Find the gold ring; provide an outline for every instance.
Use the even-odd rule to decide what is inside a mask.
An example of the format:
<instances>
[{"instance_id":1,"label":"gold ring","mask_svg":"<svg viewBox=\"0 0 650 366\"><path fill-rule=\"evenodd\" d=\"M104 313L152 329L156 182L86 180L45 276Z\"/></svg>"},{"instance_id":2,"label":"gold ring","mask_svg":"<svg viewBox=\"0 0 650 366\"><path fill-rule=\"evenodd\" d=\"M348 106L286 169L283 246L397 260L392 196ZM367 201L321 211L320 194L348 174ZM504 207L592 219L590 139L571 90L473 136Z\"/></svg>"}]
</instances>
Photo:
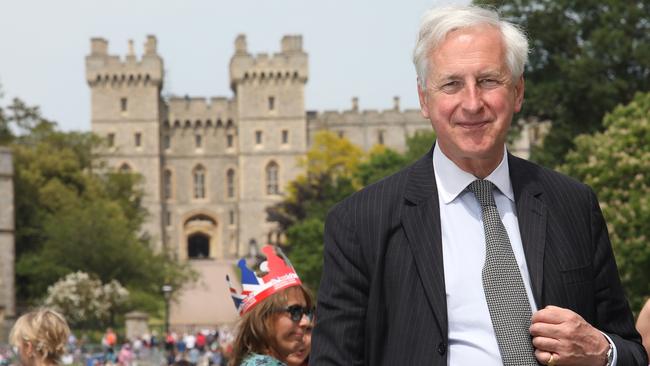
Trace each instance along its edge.
<instances>
[{"instance_id":1,"label":"gold ring","mask_svg":"<svg viewBox=\"0 0 650 366\"><path fill-rule=\"evenodd\" d=\"M549 366L555 366L555 362L554 355L552 352L551 355L546 365Z\"/></svg>"}]
</instances>

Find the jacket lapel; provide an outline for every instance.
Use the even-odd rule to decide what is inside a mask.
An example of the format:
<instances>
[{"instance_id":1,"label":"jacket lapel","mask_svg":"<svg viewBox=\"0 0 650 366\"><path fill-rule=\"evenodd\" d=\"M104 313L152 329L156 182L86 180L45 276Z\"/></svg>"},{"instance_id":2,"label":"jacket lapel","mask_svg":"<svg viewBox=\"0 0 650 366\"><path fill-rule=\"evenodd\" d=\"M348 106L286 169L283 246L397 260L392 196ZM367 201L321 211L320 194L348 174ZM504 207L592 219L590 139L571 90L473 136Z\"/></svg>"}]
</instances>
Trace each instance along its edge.
<instances>
[{"instance_id":1,"label":"jacket lapel","mask_svg":"<svg viewBox=\"0 0 650 366\"><path fill-rule=\"evenodd\" d=\"M514 193L518 220L521 237L531 281L533 293L538 309L544 304L542 299L544 254L546 241L547 209L541 198L543 191L538 183L538 179L534 176L535 170L528 168L528 162L508 154L510 175Z\"/></svg>"},{"instance_id":2,"label":"jacket lapel","mask_svg":"<svg viewBox=\"0 0 650 366\"><path fill-rule=\"evenodd\" d=\"M438 327L443 339L447 339L447 315L441 237L438 196L433 169L432 154L433 148L429 153L416 162L409 173L405 195L405 205L402 216L402 222L428 302L436 318Z\"/></svg>"}]
</instances>

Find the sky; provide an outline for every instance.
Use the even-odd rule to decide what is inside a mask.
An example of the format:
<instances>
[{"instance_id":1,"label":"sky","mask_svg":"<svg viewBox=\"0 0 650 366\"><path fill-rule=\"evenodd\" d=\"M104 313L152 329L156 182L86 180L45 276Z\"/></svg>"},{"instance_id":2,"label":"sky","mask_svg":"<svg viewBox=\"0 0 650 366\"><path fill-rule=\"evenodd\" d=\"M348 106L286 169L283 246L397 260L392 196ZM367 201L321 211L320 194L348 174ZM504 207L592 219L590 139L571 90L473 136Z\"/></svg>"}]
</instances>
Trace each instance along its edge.
<instances>
[{"instance_id":1,"label":"sky","mask_svg":"<svg viewBox=\"0 0 650 366\"><path fill-rule=\"evenodd\" d=\"M164 61L166 75L163 93L169 95L204 97L221 96L232 97L228 79L228 64L234 50L234 40L238 34L246 34L249 53L279 53L281 37L286 34L302 34L303 48L309 55L309 78L306 89L306 110L349 110L352 97L359 97L359 109L391 109L394 96L400 96L402 108L417 108L416 75L410 58L420 17L431 6L469 2L461 0L232 0L60 0L5 0L0 7L0 85L4 96L0 101L0 105L6 105L16 96L30 105L39 105L45 118L56 121L63 130L90 130L90 92L85 79L85 57L90 51L90 38L99 37L109 40L109 54L126 55L129 39L134 40L136 55L142 55L146 35L156 35L158 42L158 51Z\"/></svg>"}]
</instances>

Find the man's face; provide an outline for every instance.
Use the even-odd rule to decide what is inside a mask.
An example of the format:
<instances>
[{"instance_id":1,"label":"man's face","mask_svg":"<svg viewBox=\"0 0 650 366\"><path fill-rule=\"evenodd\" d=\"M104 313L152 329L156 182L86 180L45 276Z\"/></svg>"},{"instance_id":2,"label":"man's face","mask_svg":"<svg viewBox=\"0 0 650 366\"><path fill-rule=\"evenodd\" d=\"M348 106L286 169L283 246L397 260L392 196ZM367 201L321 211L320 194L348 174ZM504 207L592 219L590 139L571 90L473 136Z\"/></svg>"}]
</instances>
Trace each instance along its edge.
<instances>
[{"instance_id":1,"label":"man's face","mask_svg":"<svg viewBox=\"0 0 650 366\"><path fill-rule=\"evenodd\" d=\"M437 135L437 142L445 155L461 167L475 164L496 166L501 159L508 129L514 113L521 109L524 89L523 77L514 82L505 60L505 51L500 32L495 28L488 26L479 26L454 31L448 34L436 49L427 56L430 67L425 92L418 87L422 115L431 121Z\"/></svg>"}]
</instances>

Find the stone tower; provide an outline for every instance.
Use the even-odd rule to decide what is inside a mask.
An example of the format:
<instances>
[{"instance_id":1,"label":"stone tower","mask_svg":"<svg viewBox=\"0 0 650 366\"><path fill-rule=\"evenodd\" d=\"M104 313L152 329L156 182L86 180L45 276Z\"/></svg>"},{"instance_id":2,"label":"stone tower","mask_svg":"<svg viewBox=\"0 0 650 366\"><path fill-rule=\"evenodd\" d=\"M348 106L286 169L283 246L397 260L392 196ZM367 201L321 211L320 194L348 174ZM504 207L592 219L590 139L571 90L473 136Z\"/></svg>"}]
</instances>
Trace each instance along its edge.
<instances>
[{"instance_id":1,"label":"stone tower","mask_svg":"<svg viewBox=\"0 0 650 366\"><path fill-rule=\"evenodd\" d=\"M15 256L14 237L14 201L13 178L13 168L12 157L10 149L4 147L0 147L0 343L5 342L9 328L11 322L15 316L14 260Z\"/></svg>"},{"instance_id":2,"label":"stone tower","mask_svg":"<svg viewBox=\"0 0 650 366\"><path fill-rule=\"evenodd\" d=\"M150 216L142 229L151 234L154 247L161 248L165 240L162 230L160 190L162 157L160 143L160 127L161 117L166 113L160 95L163 82L163 60L157 53L157 39L153 36L148 36L144 48L144 53L139 60L136 56L130 41L128 55L123 59L108 53L108 42L101 38L91 39L91 54L86 57L86 78L91 90L91 118L92 132L106 138L107 146L102 148L101 154L110 167L117 167L122 170L133 170L143 175L146 187L143 203Z\"/></svg>"},{"instance_id":3,"label":"stone tower","mask_svg":"<svg viewBox=\"0 0 650 366\"><path fill-rule=\"evenodd\" d=\"M267 243L275 243L278 239L271 224L266 222L265 208L281 200L284 189L289 182L303 171L296 164L298 158L304 156L307 146L307 135L304 90L308 77L308 57L302 47L302 36L290 35L283 37L281 44L281 52L270 55L262 53L254 56L248 53L245 36L240 34L235 41L235 52L230 62L230 81L238 111L240 185L239 210L242 214L240 224L240 244L239 253L255 253L256 248Z\"/></svg>"}]
</instances>

